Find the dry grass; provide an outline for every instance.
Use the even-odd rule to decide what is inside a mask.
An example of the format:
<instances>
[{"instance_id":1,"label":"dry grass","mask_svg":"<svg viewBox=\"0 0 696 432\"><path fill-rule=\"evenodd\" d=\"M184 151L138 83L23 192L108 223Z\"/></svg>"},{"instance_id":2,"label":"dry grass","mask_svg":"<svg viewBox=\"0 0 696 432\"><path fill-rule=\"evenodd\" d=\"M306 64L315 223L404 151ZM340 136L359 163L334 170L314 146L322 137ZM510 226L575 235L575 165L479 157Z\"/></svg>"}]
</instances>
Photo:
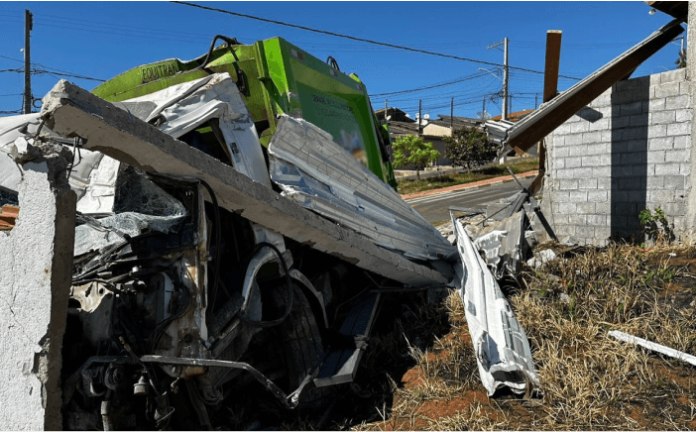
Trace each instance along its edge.
<instances>
[{"instance_id":1,"label":"dry grass","mask_svg":"<svg viewBox=\"0 0 696 432\"><path fill-rule=\"evenodd\" d=\"M619 330L693 354L696 350L696 316L693 303L696 281L696 261L693 249L686 247L657 246L647 251L631 245L613 245L603 249L589 249L549 262L539 271L528 270L521 275L519 289L509 297L530 340L542 385L542 398L534 400L488 399L481 384L461 302L456 292L451 294L442 305L450 317L451 331L424 351L411 347L409 351L418 364L403 377L404 384L395 390L391 413L386 406L378 408L378 421L358 423L356 430L498 430L507 429L530 430L693 430L696 426L696 399L692 392L692 382L696 384L696 373L692 367L676 361L664 359L638 348L615 341L605 333L609 330Z\"/></svg>"}]
</instances>

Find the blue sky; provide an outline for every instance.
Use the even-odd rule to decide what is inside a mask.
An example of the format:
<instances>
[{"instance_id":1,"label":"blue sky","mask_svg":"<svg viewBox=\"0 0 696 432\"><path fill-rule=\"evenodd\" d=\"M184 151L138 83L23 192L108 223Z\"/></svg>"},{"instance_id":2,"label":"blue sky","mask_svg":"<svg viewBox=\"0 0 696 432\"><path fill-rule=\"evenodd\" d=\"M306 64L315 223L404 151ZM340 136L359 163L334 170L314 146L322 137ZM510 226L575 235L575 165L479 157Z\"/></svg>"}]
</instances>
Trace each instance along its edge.
<instances>
[{"instance_id":1,"label":"blue sky","mask_svg":"<svg viewBox=\"0 0 696 432\"><path fill-rule=\"evenodd\" d=\"M213 36L219 34L236 37L244 44L279 35L323 60L330 55L336 58L343 72L356 72L366 84L370 95L411 89L472 76L476 78L427 91L390 96L389 105L400 107L413 116L417 112L418 100L423 99L424 112L434 117L438 114L449 114L450 97L455 97L455 115L475 117L481 110L484 96L489 114L499 115L501 79L478 68L482 67L502 77L495 67L441 58L382 47L165 2L0 2L2 37L0 41L0 70L21 68L23 55L24 8L35 14L31 53L33 62L52 68L106 80L135 66L173 57L190 59L205 53ZM503 50L486 48L508 36L510 42L509 65L543 71L546 30L563 30L560 74L582 78L603 65L672 19L661 12L651 15L644 2L229 2L203 3L209 6L339 33L502 64ZM510 81L513 111L534 108L536 94L542 93L543 75L512 71ZM21 109L23 78L21 73L0 72L0 112ZM634 77L673 69L679 48L679 40L664 48L640 67ZM41 98L58 80L57 76L35 75L33 79L33 95ZM87 89L95 87L97 82L71 78L70 80ZM372 98L375 109L384 107L384 96ZM563 91L576 81L562 79L558 87Z\"/></svg>"}]
</instances>

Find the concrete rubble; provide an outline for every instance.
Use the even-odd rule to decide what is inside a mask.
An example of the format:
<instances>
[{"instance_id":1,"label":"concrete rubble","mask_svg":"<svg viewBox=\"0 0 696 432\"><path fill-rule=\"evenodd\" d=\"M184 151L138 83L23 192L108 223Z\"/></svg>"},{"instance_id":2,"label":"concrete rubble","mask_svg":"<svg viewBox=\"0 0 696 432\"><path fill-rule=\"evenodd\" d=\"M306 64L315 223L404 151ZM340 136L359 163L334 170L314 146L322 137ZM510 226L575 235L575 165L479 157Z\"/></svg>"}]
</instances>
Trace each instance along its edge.
<instances>
[{"instance_id":1,"label":"concrete rubble","mask_svg":"<svg viewBox=\"0 0 696 432\"><path fill-rule=\"evenodd\" d=\"M540 387L527 339L494 279L515 273L534 237L529 220L535 218L526 192L510 201L505 219L467 230L461 219L453 218L448 240L389 188L320 129L305 121L283 116L265 155L236 83L226 74L217 74L113 105L63 80L44 97L42 113L0 120L0 232L0 247L9 252L0 256L0 307L8 337L3 337L2 401L18 401L2 408L0 422L4 429L81 429L166 428L183 402L201 425L214 428L208 406L218 406L234 387L257 383L287 408L321 405L320 389L353 381L381 300L389 290L458 289L464 303L482 380L491 396L503 388L526 395ZM277 362L261 361L274 346L286 365L280 374ZM210 127L217 141L202 142L197 130ZM253 344L257 338L275 343ZM273 376L285 376L280 385Z\"/></svg>"}]
</instances>

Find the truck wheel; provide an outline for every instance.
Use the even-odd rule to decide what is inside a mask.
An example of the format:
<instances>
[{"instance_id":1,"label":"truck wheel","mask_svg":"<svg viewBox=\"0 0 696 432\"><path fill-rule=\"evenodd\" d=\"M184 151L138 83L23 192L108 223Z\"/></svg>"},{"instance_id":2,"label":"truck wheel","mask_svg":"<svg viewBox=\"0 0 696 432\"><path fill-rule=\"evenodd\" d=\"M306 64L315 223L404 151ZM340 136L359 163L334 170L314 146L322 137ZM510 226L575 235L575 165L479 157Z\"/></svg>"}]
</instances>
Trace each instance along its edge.
<instances>
[{"instance_id":1,"label":"truck wheel","mask_svg":"<svg viewBox=\"0 0 696 432\"><path fill-rule=\"evenodd\" d=\"M310 305L301 289L294 285L294 292L293 309L284 322L275 327L277 339L280 343L283 358L287 374L288 384L287 390L291 392L298 388L307 375L313 373L323 360L324 356L324 351L317 321ZM310 382L306 386L300 397L300 403L298 407L301 411L316 411L326 406L330 401L328 388L317 388Z\"/></svg>"}]
</instances>

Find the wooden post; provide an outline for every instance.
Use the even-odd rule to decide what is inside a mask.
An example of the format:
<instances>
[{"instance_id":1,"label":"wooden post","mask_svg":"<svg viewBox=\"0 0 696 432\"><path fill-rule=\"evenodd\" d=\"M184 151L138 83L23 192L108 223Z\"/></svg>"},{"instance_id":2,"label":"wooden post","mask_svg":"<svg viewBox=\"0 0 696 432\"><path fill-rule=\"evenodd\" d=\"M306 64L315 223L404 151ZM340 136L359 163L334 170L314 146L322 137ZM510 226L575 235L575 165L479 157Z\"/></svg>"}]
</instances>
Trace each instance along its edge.
<instances>
[{"instance_id":1,"label":"wooden post","mask_svg":"<svg viewBox=\"0 0 696 432\"><path fill-rule=\"evenodd\" d=\"M544 85L543 102L546 103L555 97L558 92L558 78L559 72L562 31L558 30L547 30L546 50L544 80ZM539 146L539 173L530 188L533 194L540 191L545 173L545 167L546 149L543 144Z\"/></svg>"}]
</instances>

